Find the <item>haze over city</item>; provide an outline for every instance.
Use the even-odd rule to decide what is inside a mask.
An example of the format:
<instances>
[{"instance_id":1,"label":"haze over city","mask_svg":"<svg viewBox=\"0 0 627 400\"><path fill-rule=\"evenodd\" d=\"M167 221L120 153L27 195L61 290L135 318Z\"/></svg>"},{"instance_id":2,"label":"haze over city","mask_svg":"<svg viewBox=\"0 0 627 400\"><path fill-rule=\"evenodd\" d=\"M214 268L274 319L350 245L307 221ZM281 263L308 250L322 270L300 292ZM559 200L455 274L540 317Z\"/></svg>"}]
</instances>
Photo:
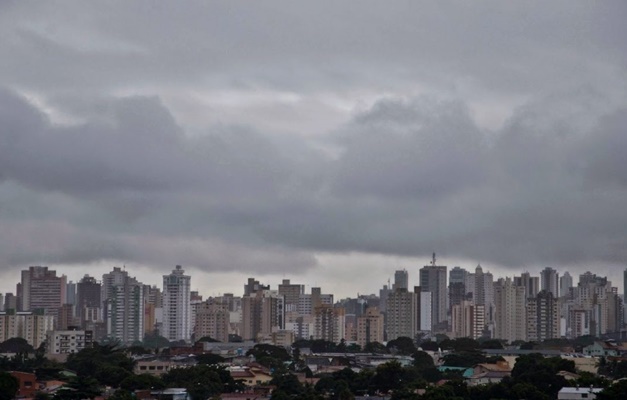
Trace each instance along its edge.
<instances>
[{"instance_id":1,"label":"haze over city","mask_svg":"<svg viewBox=\"0 0 627 400\"><path fill-rule=\"evenodd\" d=\"M33 265L46 265L76 281L86 273L97 276L124 265L145 284L156 284L178 264L192 276L192 288L207 296L228 292L239 294L248 276L274 285L285 278L341 296L376 292L399 269L408 269L411 286L418 283L418 271L436 251L441 264L472 269L479 263L496 277L553 268L576 275L589 270L609 279L622 290L622 273L627 265L627 157L627 98L626 5L621 2L340 2L234 2L222 3L170 2L0 2L0 292L13 292L21 271Z\"/></svg>"}]
</instances>

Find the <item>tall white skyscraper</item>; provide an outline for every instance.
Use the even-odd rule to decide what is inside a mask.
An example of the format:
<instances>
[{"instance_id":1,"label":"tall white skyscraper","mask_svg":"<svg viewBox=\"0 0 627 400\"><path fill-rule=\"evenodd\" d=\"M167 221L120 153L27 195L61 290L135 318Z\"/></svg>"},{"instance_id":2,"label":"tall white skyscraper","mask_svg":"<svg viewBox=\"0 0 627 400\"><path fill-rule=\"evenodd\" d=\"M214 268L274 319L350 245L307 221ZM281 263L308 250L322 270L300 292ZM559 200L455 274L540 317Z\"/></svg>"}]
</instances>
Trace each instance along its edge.
<instances>
[{"instance_id":1,"label":"tall white skyscraper","mask_svg":"<svg viewBox=\"0 0 627 400\"><path fill-rule=\"evenodd\" d=\"M182 340L189 341L191 336L190 292L190 276L184 275L184 271L180 265L177 265L170 275L163 275L163 292L162 296L163 306L163 328L161 334L170 341L175 341Z\"/></svg>"},{"instance_id":2,"label":"tall white skyscraper","mask_svg":"<svg viewBox=\"0 0 627 400\"><path fill-rule=\"evenodd\" d=\"M129 276L127 271L118 267L114 267L112 271L103 275L100 300L104 305L103 313L105 318L107 329L107 335L120 340L124 343L130 343L143 340L144 334L144 311L143 284L134 278ZM98 290L97 284L92 290ZM97 299L96 294L93 299Z\"/></svg>"}]
</instances>

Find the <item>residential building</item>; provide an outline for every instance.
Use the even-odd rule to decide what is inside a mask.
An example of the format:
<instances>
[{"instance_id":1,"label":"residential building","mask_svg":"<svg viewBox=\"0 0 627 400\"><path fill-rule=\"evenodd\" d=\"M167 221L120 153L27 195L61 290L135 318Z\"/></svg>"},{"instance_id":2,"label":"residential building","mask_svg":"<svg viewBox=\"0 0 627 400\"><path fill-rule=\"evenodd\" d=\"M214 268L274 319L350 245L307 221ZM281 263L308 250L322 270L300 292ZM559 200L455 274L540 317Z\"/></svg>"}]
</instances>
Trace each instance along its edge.
<instances>
[{"instance_id":1,"label":"residential building","mask_svg":"<svg viewBox=\"0 0 627 400\"><path fill-rule=\"evenodd\" d=\"M432 330L442 329L446 330L447 326L447 313L448 309L447 304L447 266L436 266L436 258L434 252L431 264L420 269L420 286L423 292L431 292L432 304L431 319L432 317Z\"/></svg>"},{"instance_id":2,"label":"residential building","mask_svg":"<svg viewBox=\"0 0 627 400\"><path fill-rule=\"evenodd\" d=\"M43 266L32 266L27 270L23 270L21 274L21 307L22 311L30 311L43 310L46 315L51 315L57 317L59 309L66 301L67 279L65 275L57 276L55 271Z\"/></svg>"},{"instance_id":3,"label":"residential building","mask_svg":"<svg viewBox=\"0 0 627 400\"><path fill-rule=\"evenodd\" d=\"M170 275L163 275L163 293L162 297L163 303L163 319L161 335L171 341L189 341L191 337L190 289L190 276L185 274L181 266L177 265Z\"/></svg>"},{"instance_id":4,"label":"residential building","mask_svg":"<svg viewBox=\"0 0 627 400\"><path fill-rule=\"evenodd\" d=\"M485 306L482 304L476 304L470 301L464 301L460 304L454 305L452 308L451 318L452 326L452 334L454 338L458 338L469 337L473 339L477 339L481 337L486 324L485 319Z\"/></svg>"},{"instance_id":5,"label":"residential building","mask_svg":"<svg viewBox=\"0 0 627 400\"><path fill-rule=\"evenodd\" d=\"M560 322L558 310L558 302L551 292L545 291L540 291L536 296L527 299L527 340L538 342L559 337L560 327Z\"/></svg>"},{"instance_id":6,"label":"residential building","mask_svg":"<svg viewBox=\"0 0 627 400\"><path fill-rule=\"evenodd\" d=\"M499 279L494 285L495 309L495 327L494 338L501 339L511 342L519 340L526 340L526 324L527 320L526 309L526 288L523 286L515 286L511 278Z\"/></svg>"},{"instance_id":7,"label":"residential building","mask_svg":"<svg viewBox=\"0 0 627 400\"><path fill-rule=\"evenodd\" d=\"M341 307L335 307L323 304L314 308L314 329L313 338L317 340L325 340L334 343L339 343L345 336L344 330L345 328L345 309Z\"/></svg>"},{"instance_id":8,"label":"residential building","mask_svg":"<svg viewBox=\"0 0 627 400\"><path fill-rule=\"evenodd\" d=\"M214 299L210 299L196 305L196 313L194 331L194 339L198 340L203 337L210 337L221 342L228 342L229 331L230 313L228 308L228 304L214 301Z\"/></svg>"},{"instance_id":9,"label":"residential building","mask_svg":"<svg viewBox=\"0 0 627 400\"><path fill-rule=\"evenodd\" d=\"M396 272L395 270L393 290L394 289L407 289L408 291L409 285L408 272L405 270L397 270Z\"/></svg>"},{"instance_id":10,"label":"residential building","mask_svg":"<svg viewBox=\"0 0 627 400\"><path fill-rule=\"evenodd\" d=\"M88 309L92 310L97 309L98 314L96 320L103 320L102 311L103 304L102 301L102 285L95 278L88 275L85 275L76 285L76 308L75 306L76 315L79 319L81 327L84 327L87 320ZM89 311L90 315L94 311Z\"/></svg>"},{"instance_id":11,"label":"residential building","mask_svg":"<svg viewBox=\"0 0 627 400\"><path fill-rule=\"evenodd\" d=\"M515 286L521 286L526 288L526 297L531 298L535 297L540 291L540 286L539 277L534 277L529 274L529 272L524 272L526 273L522 273L520 277L514 277L513 281Z\"/></svg>"},{"instance_id":12,"label":"residential building","mask_svg":"<svg viewBox=\"0 0 627 400\"><path fill-rule=\"evenodd\" d=\"M413 338L417 332L418 304L416 293L407 291L407 289L395 289L388 294L387 302L387 309L385 323L386 341L394 340L400 337L408 337Z\"/></svg>"},{"instance_id":13,"label":"residential building","mask_svg":"<svg viewBox=\"0 0 627 400\"><path fill-rule=\"evenodd\" d=\"M143 340L144 334L144 311L143 284L134 278L129 277L126 271L122 271L117 267L111 273L103 275L103 292L106 296L105 303L105 310L107 333L109 337L120 340L123 343L130 343Z\"/></svg>"},{"instance_id":14,"label":"residential building","mask_svg":"<svg viewBox=\"0 0 627 400\"><path fill-rule=\"evenodd\" d=\"M93 339L92 332L83 330L52 330L47 333L46 352L51 355L60 354L67 354L76 353L83 349L92 345Z\"/></svg>"},{"instance_id":15,"label":"residential building","mask_svg":"<svg viewBox=\"0 0 627 400\"><path fill-rule=\"evenodd\" d=\"M541 289L552 293L553 297L558 298L560 297L559 288L559 276L558 272L554 269L549 267L547 267L541 271L540 275L541 281Z\"/></svg>"},{"instance_id":16,"label":"residential building","mask_svg":"<svg viewBox=\"0 0 627 400\"><path fill-rule=\"evenodd\" d=\"M45 341L47 332L54 329L55 323L55 317L51 315L44 315L43 311L31 312L14 312L13 310L8 312L0 312L0 343L12 338L18 337L24 339L36 349Z\"/></svg>"}]
</instances>

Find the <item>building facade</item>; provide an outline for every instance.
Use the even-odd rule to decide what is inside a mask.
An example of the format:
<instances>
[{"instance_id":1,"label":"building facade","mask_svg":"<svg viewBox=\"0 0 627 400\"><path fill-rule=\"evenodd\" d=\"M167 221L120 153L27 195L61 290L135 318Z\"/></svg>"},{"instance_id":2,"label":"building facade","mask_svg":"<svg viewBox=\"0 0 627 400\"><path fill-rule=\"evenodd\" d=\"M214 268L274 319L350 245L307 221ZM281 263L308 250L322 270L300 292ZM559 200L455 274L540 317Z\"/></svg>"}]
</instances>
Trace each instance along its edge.
<instances>
[{"instance_id":1,"label":"building facade","mask_svg":"<svg viewBox=\"0 0 627 400\"><path fill-rule=\"evenodd\" d=\"M171 341L178 341L180 340L189 341L191 337L190 290L190 276L184 274L184 271L180 265L177 265L170 275L163 275L163 292L162 296L163 302L163 322L161 335Z\"/></svg>"}]
</instances>

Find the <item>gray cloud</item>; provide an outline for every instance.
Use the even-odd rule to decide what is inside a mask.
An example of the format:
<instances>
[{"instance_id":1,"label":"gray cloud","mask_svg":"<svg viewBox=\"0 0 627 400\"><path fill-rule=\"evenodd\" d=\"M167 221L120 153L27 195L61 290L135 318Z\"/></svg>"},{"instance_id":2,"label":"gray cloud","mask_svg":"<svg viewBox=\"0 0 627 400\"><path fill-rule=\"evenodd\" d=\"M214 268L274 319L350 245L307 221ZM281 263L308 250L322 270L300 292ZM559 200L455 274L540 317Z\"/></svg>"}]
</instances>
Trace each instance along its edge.
<instances>
[{"instance_id":1,"label":"gray cloud","mask_svg":"<svg viewBox=\"0 0 627 400\"><path fill-rule=\"evenodd\" d=\"M0 123L0 264L8 266L42 263L81 265L105 261L126 261L153 267L182 263L209 271L301 272L318 269L316 254L359 253L422 257L435 250L454 257L515 268L539 264L626 263L627 215L623 210L627 182L624 156L627 109L624 39L627 35L623 4L553 3L446 5L433 3L299 4L288 2L219 5L138 3L107 6L77 2L70 13L55 3L19 3L4 4L0 19Z\"/></svg>"}]
</instances>

